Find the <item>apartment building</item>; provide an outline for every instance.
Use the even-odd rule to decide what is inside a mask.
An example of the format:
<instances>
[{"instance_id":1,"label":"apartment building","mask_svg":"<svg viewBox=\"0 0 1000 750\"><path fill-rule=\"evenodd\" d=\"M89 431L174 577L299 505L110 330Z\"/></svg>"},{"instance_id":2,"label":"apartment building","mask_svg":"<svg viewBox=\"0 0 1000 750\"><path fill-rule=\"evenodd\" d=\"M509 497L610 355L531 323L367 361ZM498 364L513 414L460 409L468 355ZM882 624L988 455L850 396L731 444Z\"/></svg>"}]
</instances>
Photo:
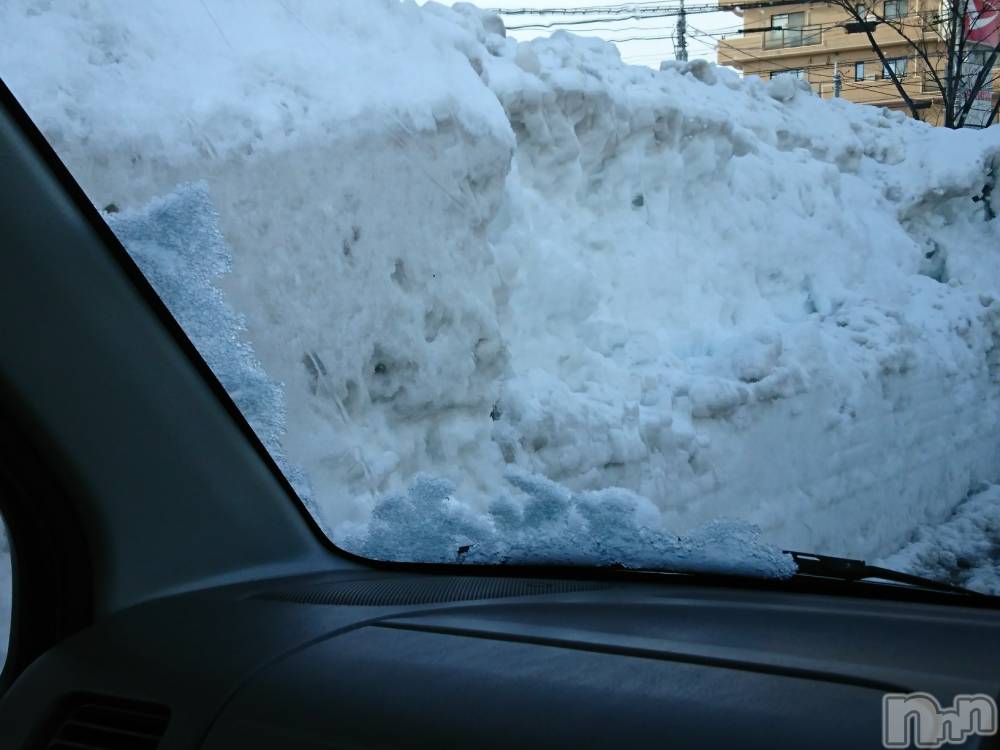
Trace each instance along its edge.
<instances>
[{"instance_id":1,"label":"apartment building","mask_svg":"<svg viewBox=\"0 0 1000 750\"><path fill-rule=\"evenodd\" d=\"M919 42L926 51L931 66L888 24L875 24L872 32L888 62L884 66L872 48L868 37L845 9L837 5L819 2L740 9L736 3L722 2L722 6L732 9L743 17L744 33L720 40L718 44L718 62L742 70L744 74L768 78L780 75L792 75L806 81L817 95L826 98L838 95L851 101L909 111L885 68L891 66L911 99L915 102L922 119L933 124L942 124L944 120L943 100L931 69L944 81L947 67L947 47L942 38L942 0L858 0L857 8L863 17L872 18L874 14L899 24L909 38ZM991 86L980 93L970 125L985 123L996 96ZM966 68L967 73L986 60L988 50L984 47L976 50ZM839 72L840 86L835 81Z\"/></svg>"}]
</instances>

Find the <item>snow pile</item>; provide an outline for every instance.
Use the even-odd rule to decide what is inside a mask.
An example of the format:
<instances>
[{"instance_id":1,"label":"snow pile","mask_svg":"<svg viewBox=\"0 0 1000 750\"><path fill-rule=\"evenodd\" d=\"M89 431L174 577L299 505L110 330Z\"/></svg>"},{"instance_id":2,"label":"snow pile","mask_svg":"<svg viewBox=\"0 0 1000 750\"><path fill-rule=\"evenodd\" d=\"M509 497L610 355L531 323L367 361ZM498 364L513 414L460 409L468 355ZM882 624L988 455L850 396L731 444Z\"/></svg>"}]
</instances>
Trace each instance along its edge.
<instances>
[{"instance_id":1,"label":"snow pile","mask_svg":"<svg viewBox=\"0 0 1000 750\"><path fill-rule=\"evenodd\" d=\"M133 209L187 181L204 180L234 262L221 282L226 301L246 319L246 337L269 376L284 386L288 427L282 443L290 463L305 468L322 514L343 543L388 554L414 524L438 541L411 554L448 557L459 538L499 556L536 550L534 507L562 507L552 521L585 560L609 559L630 546L698 557L701 541L674 543L644 531L646 523L683 534L725 517L758 525L766 543L858 558L894 553L919 527L941 523L976 483L999 479L1000 222L998 192L981 199L1000 162L1000 130L946 133L877 109L819 100L791 79L747 80L700 62L650 69L623 65L612 45L562 34L520 45L504 36L500 21L469 6L417 6L392 0L245 2L156 2L136 7L95 0L82 9L36 0L13 0L0 7L0 71L97 204ZM507 477L542 476L561 486L516 484ZM621 535L584 542L588 529ZM55 59L35 60L38 49L60 50Z\"/></svg>"},{"instance_id":2,"label":"snow pile","mask_svg":"<svg viewBox=\"0 0 1000 750\"><path fill-rule=\"evenodd\" d=\"M993 485L980 490L958 505L949 519L937 527L918 529L912 541L900 550L877 563L882 566L909 572L987 593L1000 596L1000 487Z\"/></svg>"},{"instance_id":3,"label":"snow pile","mask_svg":"<svg viewBox=\"0 0 1000 750\"><path fill-rule=\"evenodd\" d=\"M380 498L367 524L345 531L341 541L351 550L377 559L484 563L537 562L630 566L782 577L795 573L794 562L776 548L761 542L758 529L740 521L714 522L681 539L663 529L661 512L650 501L619 489L577 494L542 477L513 474L506 479L519 493L517 501L501 494L484 515L455 500L455 487L448 481L419 475L406 495ZM213 283L230 268L230 256L217 225L217 217L204 185L189 185L143 208L107 217L112 228L287 475L299 479L298 490L315 514L307 479L284 461L281 444L285 428L284 397L281 387L269 380L244 340L243 320L230 309Z\"/></svg>"}]
</instances>

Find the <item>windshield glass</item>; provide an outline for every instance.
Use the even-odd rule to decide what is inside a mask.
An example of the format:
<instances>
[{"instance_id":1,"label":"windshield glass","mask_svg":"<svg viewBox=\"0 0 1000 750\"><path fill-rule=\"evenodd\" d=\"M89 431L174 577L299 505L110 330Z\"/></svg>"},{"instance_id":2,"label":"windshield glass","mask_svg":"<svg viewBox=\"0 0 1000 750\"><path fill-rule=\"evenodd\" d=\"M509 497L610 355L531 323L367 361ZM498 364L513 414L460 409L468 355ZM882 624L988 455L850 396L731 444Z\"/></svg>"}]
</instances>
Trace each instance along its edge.
<instances>
[{"instance_id":1,"label":"windshield glass","mask_svg":"<svg viewBox=\"0 0 1000 750\"><path fill-rule=\"evenodd\" d=\"M608 565L785 577L797 571L788 549L854 558L1000 594L1000 348L1000 199L993 190L1000 160L992 77L997 41L974 23L973 54L954 61L946 39L933 55L873 49L894 27L926 23L920 3L903 4L891 20L855 2L753 9L666 3L551 9L548 2L421 4L399 0L0 1L0 74L62 158L227 389L301 498L338 546L380 560ZM877 42L843 24L883 23Z\"/></svg>"}]
</instances>

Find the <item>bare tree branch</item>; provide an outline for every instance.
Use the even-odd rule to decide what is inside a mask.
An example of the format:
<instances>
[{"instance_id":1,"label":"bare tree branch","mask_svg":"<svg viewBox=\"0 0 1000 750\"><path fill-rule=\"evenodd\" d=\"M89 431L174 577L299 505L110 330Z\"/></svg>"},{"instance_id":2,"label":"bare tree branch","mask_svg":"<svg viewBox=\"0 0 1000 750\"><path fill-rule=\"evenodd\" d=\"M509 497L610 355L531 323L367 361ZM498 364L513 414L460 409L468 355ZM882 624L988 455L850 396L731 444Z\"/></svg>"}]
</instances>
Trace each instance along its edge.
<instances>
[{"instance_id":1,"label":"bare tree branch","mask_svg":"<svg viewBox=\"0 0 1000 750\"><path fill-rule=\"evenodd\" d=\"M974 75L967 72L973 64L979 64L984 48L969 39L972 27L967 21L970 16L977 16L987 9L993 11L990 4L969 14L969 0L947 0L945 12L929 15L921 11L890 17L866 3L859 8L852 0L833 0L832 4L844 10L848 17L863 29L871 50L876 54L883 69L883 77L888 79L915 119L920 119L918 107L901 81L894 66L890 66L883 48L885 44L877 39L870 24L886 26L899 39L893 43L904 42L911 52L909 56L918 62L925 70L913 72L920 75L920 90L927 92L931 86L940 97L944 111L944 126L951 128L963 127L967 121L981 91L987 86L992 92L993 69L1000 54L1000 42L994 47ZM994 106L988 121L992 122L999 116ZM915 15L919 20L914 22L911 17Z\"/></svg>"},{"instance_id":2,"label":"bare tree branch","mask_svg":"<svg viewBox=\"0 0 1000 750\"><path fill-rule=\"evenodd\" d=\"M921 119L915 103L906 91L893 68L889 65L883 51L868 26L864 26L866 36L872 49L878 57L882 65L883 71L888 72L891 79L897 91L906 104L913 118L917 120ZM834 4L840 6L858 23L865 24L867 19L862 17L857 8L851 0L835 0Z\"/></svg>"},{"instance_id":3,"label":"bare tree branch","mask_svg":"<svg viewBox=\"0 0 1000 750\"><path fill-rule=\"evenodd\" d=\"M904 31L902 22L895 24L892 23L882 15L872 11L872 14L878 22L886 24L891 28L918 54L925 64L933 77L935 84L942 91L944 87L936 69L929 60L925 47L915 41ZM873 36L869 35L870 42L873 41Z\"/></svg>"},{"instance_id":4,"label":"bare tree branch","mask_svg":"<svg viewBox=\"0 0 1000 750\"><path fill-rule=\"evenodd\" d=\"M988 119L984 127L989 127L995 122L998 115L998 111L1000 111L1000 98L998 98L992 109Z\"/></svg>"},{"instance_id":5,"label":"bare tree branch","mask_svg":"<svg viewBox=\"0 0 1000 750\"><path fill-rule=\"evenodd\" d=\"M986 78L992 71L1000 51L1000 40L993 48L989 56L981 66L977 76L968 94L957 119L957 127L962 127L965 123L979 92L983 90ZM967 25L962 23L963 28Z\"/></svg>"}]
</instances>

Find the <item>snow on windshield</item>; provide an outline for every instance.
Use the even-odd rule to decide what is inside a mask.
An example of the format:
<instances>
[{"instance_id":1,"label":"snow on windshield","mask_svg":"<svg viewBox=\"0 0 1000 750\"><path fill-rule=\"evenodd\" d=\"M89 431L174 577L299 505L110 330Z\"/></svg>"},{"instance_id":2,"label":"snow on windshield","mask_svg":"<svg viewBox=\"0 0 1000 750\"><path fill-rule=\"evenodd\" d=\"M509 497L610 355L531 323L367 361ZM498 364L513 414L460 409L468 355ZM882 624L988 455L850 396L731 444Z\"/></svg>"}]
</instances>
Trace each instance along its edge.
<instances>
[{"instance_id":1,"label":"snow on windshield","mask_svg":"<svg viewBox=\"0 0 1000 750\"><path fill-rule=\"evenodd\" d=\"M616 563L787 575L793 568L781 548L872 559L891 557L952 517L970 493L1000 479L1000 400L996 348L1000 326L1000 200L988 191L1000 162L1000 130L945 132L882 109L820 99L789 76L768 83L699 61L653 69L624 65L613 45L562 33L522 44L506 37L501 19L464 4L451 8L383 0L213 2L213 19L198 2L121 4L105 0L70 10L59 4L14 0L0 7L0 73L107 216L335 540L353 551L388 559ZM39 47L60 52L37 61Z\"/></svg>"},{"instance_id":2,"label":"snow on windshield","mask_svg":"<svg viewBox=\"0 0 1000 750\"><path fill-rule=\"evenodd\" d=\"M335 533L336 540L352 551L381 560L446 562L607 564L780 577L793 574L795 564L772 545L761 542L759 530L742 521L713 522L681 538L664 528L661 511L651 502L622 489L577 493L541 477L514 473L507 477L506 492L497 495L485 512L476 512L447 479L418 476L405 494L380 496L369 519L359 524L344 523ZM324 519L314 501L308 477L287 462L281 445L286 421L283 389L269 379L246 342L244 320L230 309L215 284L232 263L205 184L187 185L139 210L108 216L110 225L293 484L314 515Z\"/></svg>"}]
</instances>

